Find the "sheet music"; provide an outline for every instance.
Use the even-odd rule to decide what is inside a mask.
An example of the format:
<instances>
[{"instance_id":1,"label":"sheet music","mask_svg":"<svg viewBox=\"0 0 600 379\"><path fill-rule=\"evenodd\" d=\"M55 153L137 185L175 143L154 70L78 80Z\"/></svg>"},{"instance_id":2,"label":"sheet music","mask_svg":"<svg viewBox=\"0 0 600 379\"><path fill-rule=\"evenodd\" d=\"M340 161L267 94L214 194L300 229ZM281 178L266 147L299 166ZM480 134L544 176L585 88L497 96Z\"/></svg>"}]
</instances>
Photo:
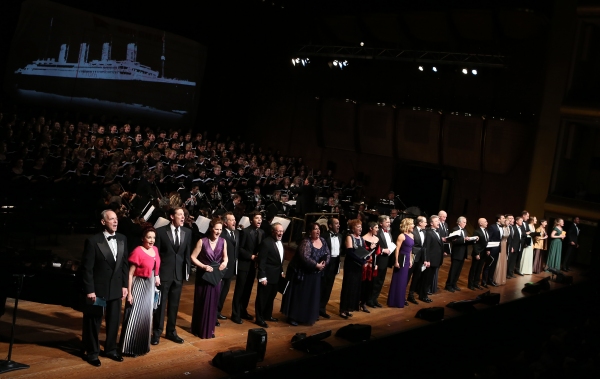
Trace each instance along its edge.
<instances>
[{"instance_id":1,"label":"sheet music","mask_svg":"<svg viewBox=\"0 0 600 379\"><path fill-rule=\"evenodd\" d=\"M196 220L195 223L201 233L205 234L208 229L210 223L210 219L203 216L199 215Z\"/></svg>"},{"instance_id":2,"label":"sheet music","mask_svg":"<svg viewBox=\"0 0 600 379\"><path fill-rule=\"evenodd\" d=\"M282 225L283 229L284 234L285 233L291 221L289 219L276 216L272 219L271 225L277 222L278 222Z\"/></svg>"},{"instance_id":3,"label":"sheet music","mask_svg":"<svg viewBox=\"0 0 600 379\"><path fill-rule=\"evenodd\" d=\"M154 206L151 206L148 211L144 214L143 218L145 221L149 221L148 220L153 212L155 208Z\"/></svg>"},{"instance_id":4,"label":"sheet music","mask_svg":"<svg viewBox=\"0 0 600 379\"><path fill-rule=\"evenodd\" d=\"M244 228L246 228L251 225L250 224L249 218L247 216L243 216L240 220L238 224L239 225L243 227Z\"/></svg>"},{"instance_id":5,"label":"sheet music","mask_svg":"<svg viewBox=\"0 0 600 379\"><path fill-rule=\"evenodd\" d=\"M296 204L296 200L288 200L290 201L283 203L288 205L291 206L295 206Z\"/></svg>"},{"instance_id":6,"label":"sheet music","mask_svg":"<svg viewBox=\"0 0 600 379\"><path fill-rule=\"evenodd\" d=\"M155 229L160 227L168 225L170 222L170 221L162 217L159 217L155 223L154 226Z\"/></svg>"},{"instance_id":7,"label":"sheet music","mask_svg":"<svg viewBox=\"0 0 600 379\"><path fill-rule=\"evenodd\" d=\"M460 228L459 230L457 230L449 234L448 237L452 237L456 236L458 237L462 236Z\"/></svg>"},{"instance_id":8,"label":"sheet music","mask_svg":"<svg viewBox=\"0 0 600 379\"><path fill-rule=\"evenodd\" d=\"M496 247L500 246L500 242L488 242L487 246L485 247L488 248Z\"/></svg>"}]
</instances>

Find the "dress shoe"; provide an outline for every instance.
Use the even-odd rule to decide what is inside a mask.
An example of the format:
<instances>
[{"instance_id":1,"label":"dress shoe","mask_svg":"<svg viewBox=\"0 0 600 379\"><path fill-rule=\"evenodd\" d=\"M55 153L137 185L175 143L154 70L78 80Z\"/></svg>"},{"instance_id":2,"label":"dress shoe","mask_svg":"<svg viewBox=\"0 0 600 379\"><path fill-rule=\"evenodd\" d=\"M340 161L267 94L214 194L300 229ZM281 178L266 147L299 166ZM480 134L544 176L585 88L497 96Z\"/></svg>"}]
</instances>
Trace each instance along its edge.
<instances>
[{"instance_id":1,"label":"dress shoe","mask_svg":"<svg viewBox=\"0 0 600 379\"><path fill-rule=\"evenodd\" d=\"M366 303L367 306L372 308L376 308L376 307L373 303L369 302Z\"/></svg>"},{"instance_id":2,"label":"dress shoe","mask_svg":"<svg viewBox=\"0 0 600 379\"><path fill-rule=\"evenodd\" d=\"M473 286L468 286L469 289L474 291L477 289Z\"/></svg>"},{"instance_id":3,"label":"dress shoe","mask_svg":"<svg viewBox=\"0 0 600 379\"><path fill-rule=\"evenodd\" d=\"M184 340L177 335L166 335L165 338L179 344L183 344L184 342Z\"/></svg>"},{"instance_id":4,"label":"dress shoe","mask_svg":"<svg viewBox=\"0 0 600 379\"><path fill-rule=\"evenodd\" d=\"M287 321L290 325L294 326L298 326L298 323L294 320L290 318L289 317Z\"/></svg>"},{"instance_id":5,"label":"dress shoe","mask_svg":"<svg viewBox=\"0 0 600 379\"><path fill-rule=\"evenodd\" d=\"M413 296L409 296L407 300L409 302L414 304L418 304L418 302Z\"/></svg>"},{"instance_id":6,"label":"dress shoe","mask_svg":"<svg viewBox=\"0 0 600 379\"><path fill-rule=\"evenodd\" d=\"M492 281L491 283L490 281L490 285L496 287L498 287L498 284Z\"/></svg>"},{"instance_id":7,"label":"dress shoe","mask_svg":"<svg viewBox=\"0 0 600 379\"><path fill-rule=\"evenodd\" d=\"M374 306L379 308L383 308L383 305L377 302L376 303L375 301Z\"/></svg>"},{"instance_id":8,"label":"dress shoe","mask_svg":"<svg viewBox=\"0 0 600 379\"><path fill-rule=\"evenodd\" d=\"M454 292L455 292L454 288L450 287L446 287L445 290L453 293Z\"/></svg>"},{"instance_id":9,"label":"dress shoe","mask_svg":"<svg viewBox=\"0 0 600 379\"><path fill-rule=\"evenodd\" d=\"M265 323L267 322L261 321L256 321L256 324L261 327L264 328L268 328L268 324Z\"/></svg>"},{"instance_id":10,"label":"dress shoe","mask_svg":"<svg viewBox=\"0 0 600 379\"><path fill-rule=\"evenodd\" d=\"M280 321L278 319L273 317L269 317L267 320L272 322L276 322Z\"/></svg>"},{"instance_id":11,"label":"dress shoe","mask_svg":"<svg viewBox=\"0 0 600 379\"><path fill-rule=\"evenodd\" d=\"M516 278L512 275L509 275L508 274L507 279L509 279Z\"/></svg>"},{"instance_id":12,"label":"dress shoe","mask_svg":"<svg viewBox=\"0 0 600 379\"><path fill-rule=\"evenodd\" d=\"M360 310L361 310L366 313L370 313L370 312L364 304L360 306Z\"/></svg>"},{"instance_id":13,"label":"dress shoe","mask_svg":"<svg viewBox=\"0 0 600 379\"><path fill-rule=\"evenodd\" d=\"M151 339L151 344L154 345L158 345L159 343L160 337L156 337L152 336Z\"/></svg>"},{"instance_id":14,"label":"dress shoe","mask_svg":"<svg viewBox=\"0 0 600 379\"><path fill-rule=\"evenodd\" d=\"M117 362L121 362L123 361L123 357L118 353L113 353L111 354L106 354L105 356L110 359Z\"/></svg>"},{"instance_id":15,"label":"dress shoe","mask_svg":"<svg viewBox=\"0 0 600 379\"><path fill-rule=\"evenodd\" d=\"M523 276L525 275L520 272L521 271L516 270L515 269L515 273L521 276Z\"/></svg>"},{"instance_id":16,"label":"dress shoe","mask_svg":"<svg viewBox=\"0 0 600 379\"><path fill-rule=\"evenodd\" d=\"M482 283L482 285L481 286L485 288L489 288L486 283Z\"/></svg>"},{"instance_id":17,"label":"dress shoe","mask_svg":"<svg viewBox=\"0 0 600 379\"><path fill-rule=\"evenodd\" d=\"M219 321L217 319L215 326L220 327L221 325Z\"/></svg>"},{"instance_id":18,"label":"dress shoe","mask_svg":"<svg viewBox=\"0 0 600 379\"><path fill-rule=\"evenodd\" d=\"M426 297L422 299L420 297L420 300L426 303L431 303L432 301L430 298Z\"/></svg>"},{"instance_id":19,"label":"dress shoe","mask_svg":"<svg viewBox=\"0 0 600 379\"><path fill-rule=\"evenodd\" d=\"M244 322L241 319L237 318L232 318L231 321L237 324L241 324Z\"/></svg>"},{"instance_id":20,"label":"dress shoe","mask_svg":"<svg viewBox=\"0 0 600 379\"><path fill-rule=\"evenodd\" d=\"M249 320L251 321L255 318L247 313L245 314L244 314L240 317L243 319Z\"/></svg>"},{"instance_id":21,"label":"dress shoe","mask_svg":"<svg viewBox=\"0 0 600 379\"><path fill-rule=\"evenodd\" d=\"M347 312L348 317L353 317L353 314L351 312Z\"/></svg>"},{"instance_id":22,"label":"dress shoe","mask_svg":"<svg viewBox=\"0 0 600 379\"><path fill-rule=\"evenodd\" d=\"M433 292L428 291L427 294L428 295L433 295Z\"/></svg>"},{"instance_id":23,"label":"dress shoe","mask_svg":"<svg viewBox=\"0 0 600 379\"><path fill-rule=\"evenodd\" d=\"M342 317L344 319L348 319L348 317L349 317L347 313L342 312L342 313L339 314L341 318Z\"/></svg>"},{"instance_id":24,"label":"dress shoe","mask_svg":"<svg viewBox=\"0 0 600 379\"><path fill-rule=\"evenodd\" d=\"M461 289L459 287L455 286L452 288L456 291L461 291Z\"/></svg>"},{"instance_id":25,"label":"dress shoe","mask_svg":"<svg viewBox=\"0 0 600 379\"><path fill-rule=\"evenodd\" d=\"M221 320L225 320L228 318L220 313L218 313L217 318Z\"/></svg>"},{"instance_id":26,"label":"dress shoe","mask_svg":"<svg viewBox=\"0 0 600 379\"><path fill-rule=\"evenodd\" d=\"M319 312L319 316L320 316L326 319L330 319L331 316L329 315L325 312Z\"/></svg>"},{"instance_id":27,"label":"dress shoe","mask_svg":"<svg viewBox=\"0 0 600 379\"><path fill-rule=\"evenodd\" d=\"M97 357L96 359L91 359L86 361L91 365L96 367L100 367L101 366L101 362Z\"/></svg>"},{"instance_id":28,"label":"dress shoe","mask_svg":"<svg viewBox=\"0 0 600 379\"><path fill-rule=\"evenodd\" d=\"M479 290L482 290L484 288L482 286L478 285L476 285L475 288Z\"/></svg>"}]
</instances>

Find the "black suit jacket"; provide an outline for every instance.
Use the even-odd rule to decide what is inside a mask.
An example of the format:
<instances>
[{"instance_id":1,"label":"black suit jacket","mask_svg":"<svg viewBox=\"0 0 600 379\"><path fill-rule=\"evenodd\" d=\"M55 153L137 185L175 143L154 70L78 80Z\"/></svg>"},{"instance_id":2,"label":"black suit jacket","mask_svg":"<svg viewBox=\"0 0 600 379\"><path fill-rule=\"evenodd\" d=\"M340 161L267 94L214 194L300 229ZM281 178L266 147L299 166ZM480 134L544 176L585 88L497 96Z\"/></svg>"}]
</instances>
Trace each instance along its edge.
<instances>
[{"instance_id":1,"label":"black suit jacket","mask_svg":"<svg viewBox=\"0 0 600 379\"><path fill-rule=\"evenodd\" d=\"M86 239L81 264L81 273L83 284L83 290L84 294L95 293L97 297L103 298L108 301L123 298L122 288L128 288L129 272L127 244L127 240L125 236L116 232L117 248L117 252L116 261L105 237L103 233L99 233Z\"/></svg>"},{"instance_id":2,"label":"black suit jacket","mask_svg":"<svg viewBox=\"0 0 600 379\"><path fill-rule=\"evenodd\" d=\"M189 276L191 263L190 255L191 251L192 235L192 231L185 227L181 227L180 232L180 242L179 249L175 251L173 236L171 230L171 223L157 229L155 245L158 248L161 261L160 272L159 274L161 281L179 280L177 281L187 280Z\"/></svg>"},{"instance_id":3,"label":"black suit jacket","mask_svg":"<svg viewBox=\"0 0 600 379\"><path fill-rule=\"evenodd\" d=\"M339 243L339 250L340 248L339 256L341 256L342 252L345 250L343 242L342 233L338 233L337 236ZM331 235L330 231L327 231L327 233L325 233L323 237L325 240L328 248L331 253Z\"/></svg>"},{"instance_id":4,"label":"black suit jacket","mask_svg":"<svg viewBox=\"0 0 600 379\"><path fill-rule=\"evenodd\" d=\"M488 226L488 229L487 229L489 237L489 242L500 242L501 240L501 234L499 227L497 223L493 223L495 224ZM499 254L500 250L500 246L496 246L498 247L493 247L489 249L490 252L494 254Z\"/></svg>"},{"instance_id":5,"label":"black suit jacket","mask_svg":"<svg viewBox=\"0 0 600 379\"><path fill-rule=\"evenodd\" d=\"M425 253L425 261L430 262L430 267L440 267L442 263L443 259L443 243L440 236L440 239L432 228L426 230L426 234L424 247Z\"/></svg>"},{"instance_id":6,"label":"black suit jacket","mask_svg":"<svg viewBox=\"0 0 600 379\"><path fill-rule=\"evenodd\" d=\"M239 254L240 233L237 229L233 231L235 237L235 241L231 238L229 229L225 228L221 235L221 236L227 243L227 252L228 262L227 269L225 272L224 279L230 278L235 274L236 266L236 262L238 258Z\"/></svg>"},{"instance_id":7,"label":"black suit jacket","mask_svg":"<svg viewBox=\"0 0 600 379\"><path fill-rule=\"evenodd\" d=\"M414 262L421 262L425 261L423 251L424 243L427 239L427 236L426 229L424 229L424 235L425 241L422 241L417 227L415 227L413 231L414 241L414 245L412 251L413 254L415 255Z\"/></svg>"},{"instance_id":8,"label":"black suit jacket","mask_svg":"<svg viewBox=\"0 0 600 379\"><path fill-rule=\"evenodd\" d=\"M276 242L274 238L270 236L264 239L263 239L259 247L258 260L258 271L257 278L259 279L267 277L267 284L277 284L283 272L283 260L276 245Z\"/></svg>"},{"instance_id":9,"label":"black suit jacket","mask_svg":"<svg viewBox=\"0 0 600 379\"><path fill-rule=\"evenodd\" d=\"M512 239L510 245L514 250L513 253L517 253L517 252L521 251L526 235L524 231L516 224L512 226L513 230L513 234ZM519 234L519 230L521 230L521 234ZM509 251L510 253L510 249L508 249Z\"/></svg>"},{"instance_id":10,"label":"black suit jacket","mask_svg":"<svg viewBox=\"0 0 600 379\"><path fill-rule=\"evenodd\" d=\"M479 241L478 239L474 244L472 252L472 256L474 257L478 255L479 255L481 260L486 254L486 247L488 242L486 239L485 234L480 227L476 228L473 235L479 237Z\"/></svg>"},{"instance_id":11,"label":"black suit jacket","mask_svg":"<svg viewBox=\"0 0 600 379\"><path fill-rule=\"evenodd\" d=\"M253 238L251 233L254 228L250 226L242 230L240 234L241 239L239 248L238 263L238 271L250 271L251 265L255 263L250 258L258 253L258 248L260 244L264 238L265 232L260 228L257 229L258 233L258 242Z\"/></svg>"},{"instance_id":12,"label":"black suit jacket","mask_svg":"<svg viewBox=\"0 0 600 379\"><path fill-rule=\"evenodd\" d=\"M566 236L567 241L570 245L570 242L575 242L573 243L578 244L578 227L573 223L569 228L567 233Z\"/></svg>"},{"instance_id":13,"label":"black suit jacket","mask_svg":"<svg viewBox=\"0 0 600 379\"><path fill-rule=\"evenodd\" d=\"M306 185L299 187L294 187L291 189L293 193L297 194L297 204L296 209L297 213L303 216L304 214L316 212L317 209L315 199L317 192L315 188L311 185Z\"/></svg>"},{"instance_id":14,"label":"black suit jacket","mask_svg":"<svg viewBox=\"0 0 600 379\"><path fill-rule=\"evenodd\" d=\"M468 250L467 246L474 243L471 241L466 241L463 236L459 236L452 241L452 259L461 260L466 259ZM453 232L459 230L461 227L457 226L452 229ZM467 233L465 229L463 229L464 236L467 237Z\"/></svg>"}]
</instances>

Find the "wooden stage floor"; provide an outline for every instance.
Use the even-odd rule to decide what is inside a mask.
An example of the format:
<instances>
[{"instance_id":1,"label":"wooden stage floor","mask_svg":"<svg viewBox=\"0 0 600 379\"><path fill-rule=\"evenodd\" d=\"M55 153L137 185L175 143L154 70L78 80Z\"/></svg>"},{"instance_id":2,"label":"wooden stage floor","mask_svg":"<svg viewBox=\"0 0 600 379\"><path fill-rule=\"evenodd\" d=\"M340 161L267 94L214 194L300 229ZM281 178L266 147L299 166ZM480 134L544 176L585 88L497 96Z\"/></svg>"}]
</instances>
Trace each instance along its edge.
<instances>
[{"instance_id":1,"label":"wooden stage floor","mask_svg":"<svg viewBox=\"0 0 600 379\"><path fill-rule=\"evenodd\" d=\"M221 321L221 326L216 328L216 339L202 340L189 333L193 301L193 278L184 286L177 323L179 336L185 339L185 343L180 345L162 338L160 344L152 347L149 354L135 358L126 358L121 364L101 357L102 367L96 368L83 361L79 354L81 335L81 313L65 307L24 301L19 302L15 343L11 360L30 365L29 369L0 374L0 378L92 378L104 376L129 378L134 377L159 378L183 377L216 378L228 376L225 372L212 366L211 360L220 351L245 349L248 329L257 327L254 323L246 321L240 326L228 320ZM285 317L279 313L281 294L276 297L273 315L282 321L269 323L267 352L264 361L259 363L257 367L266 367L309 356L305 353L291 349L290 341L295 333L303 332L309 335L331 329L334 334L341 327L351 323L368 324L372 326L372 340L426 325L426 321L415 318L416 312L423 307L444 306L451 301L470 299L485 291L472 291L466 288L467 275L472 261L466 260L458 286L463 290L452 294L442 289L451 262L447 258L440 270L440 280L437 293L431 296L433 303L411 304L403 309L387 308L370 309L371 313L355 312L353 318L346 320L339 317L338 312L342 276L338 274L327 310L332 317L328 320L321 319L312 326L291 326L284 321ZM491 292L501 293L501 303L509 302L527 296L521 290L527 282L536 282L550 275L543 273L508 280L506 285L494 288L490 287ZM6 314L0 318L0 355L3 359L7 355L14 300L8 298ZM325 340L337 349L351 343L333 336ZM382 304L386 303L391 273L389 269L380 300ZM445 319L461 317L461 313L451 309L445 308ZM229 294L223 314L230 316L232 289ZM578 269L569 273L577 283L583 279ZM563 285L550 282L551 290L563 287ZM254 299L253 295L248 311L253 315ZM488 307L483 304L475 307Z\"/></svg>"}]
</instances>

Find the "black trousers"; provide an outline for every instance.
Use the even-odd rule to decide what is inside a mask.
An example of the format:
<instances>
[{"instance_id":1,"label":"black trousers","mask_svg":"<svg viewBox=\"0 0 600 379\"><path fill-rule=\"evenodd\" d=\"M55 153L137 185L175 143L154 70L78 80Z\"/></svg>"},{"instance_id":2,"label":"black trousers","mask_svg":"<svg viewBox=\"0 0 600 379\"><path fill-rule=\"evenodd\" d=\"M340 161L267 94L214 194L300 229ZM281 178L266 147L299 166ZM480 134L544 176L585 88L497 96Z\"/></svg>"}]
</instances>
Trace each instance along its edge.
<instances>
[{"instance_id":1,"label":"black trousers","mask_svg":"<svg viewBox=\"0 0 600 379\"><path fill-rule=\"evenodd\" d=\"M408 278L410 282L409 290L409 294L413 294L415 292L419 293L420 284L422 273L421 268L424 262L420 261L421 262L414 262L412 266L409 270Z\"/></svg>"},{"instance_id":2,"label":"black trousers","mask_svg":"<svg viewBox=\"0 0 600 379\"><path fill-rule=\"evenodd\" d=\"M471 267L469 271L468 284L469 287L479 285L480 283L482 272L485 262L485 256L481 255L479 260L474 257L472 259Z\"/></svg>"},{"instance_id":3,"label":"black trousers","mask_svg":"<svg viewBox=\"0 0 600 379\"><path fill-rule=\"evenodd\" d=\"M233 274L231 277L227 278L223 278L221 282L221 291L219 299L219 301L217 309L219 313L221 313L224 305L224 303L227 297L233 277Z\"/></svg>"},{"instance_id":4,"label":"black trousers","mask_svg":"<svg viewBox=\"0 0 600 379\"><path fill-rule=\"evenodd\" d=\"M377 277L373 278L373 286L372 291L370 296L367 300L368 303L376 303L379 296L381 292L385 279L387 272L389 257L389 255L382 254L377 257L377 261L378 273Z\"/></svg>"},{"instance_id":5,"label":"black trousers","mask_svg":"<svg viewBox=\"0 0 600 379\"><path fill-rule=\"evenodd\" d=\"M574 254L577 248L576 246L572 245L569 243L567 246L566 253L564 257L564 259L562 263L562 268L569 268L570 264L572 261L575 254Z\"/></svg>"},{"instance_id":6,"label":"black trousers","mask_svg":"<svg viewBox=\"0 0 600 379\"><path fill-rule=\"evenodd\" d=\"M319 310L320 313L325 313L327 304L330 298L332 288L335 282L335 278L337 274L340 262L340 256L336 257L331 257L328 265L325 267L324 272L321 278L321 288Z\"/></svg>"},{"instance_id":7,"label":"black trousers","mask_svg":"<svg viewBox=\"0 0 600 379\"><path fill-rule=\"evenodd\" d=\"M176 335L176 323L182 288L182 281L175 279L167 281L162 281L160 286L161 296L161 303L154 314L153 321L153 336L156 338L160 337L162 333L164 325L165 315L167 319L166 332L165 334L171 336Z\"/></svg>"},{"instance_id":8,"label":"black trousers","mask_svg":"<svg viewBox=\"0 0 600 379\"><path fill-rule=\"evenodd\" d=\"M84 305L83 319L82 342L88 360L97 359L100 351L99 336L103 316L101 307L89 305ZM122 299L117 299L106 301L105 317L106 323L106 339L104 349L105 353L113 354L117 352L117 335L120 323L120 316Z\"/></svg>"},{"instance_id":9,"label":"black trousers","mask_svg":"<svg viewBox=\"0 0 600 379\"><path fill-rule=\"evenodd\" d=\"M494 252L490 252L490 255L485 257L485 261L482 278L482 284L486 284L492 282L496 267L499 254L499 250Z\"/></svg>"},{"instance_id":10,"label":"black trousers","mask_svg":"<svg viewBox=\"0 0 600 379\"><path fill-rule=\"evenodd\" d=\"M421 282L418 289L419 298L422 299L428 297L427 293L431 288L432 281L435 274L438 268L439 267L433 267L429 266L421 273L420 282Z\"/></svg>"},{"instance_id":11,"label":"black trousers","mask_svg":"<svg viewBox=\"0 0 600 379\"><path fill-rule=\"evenodd\" d=\"M522 247L518 252L515 252L516 257L515 262L517 268L520 268L521 261L522 257L523 249Z\"/></svg>"},{"instance_id":12,"label":"black trousers","mask_svg":"<svg viewBox=\"0 0 600 379\"><path fill-rule=\"evenodd\" d=\"M247 314L247 308L256 275L256 271L252 263L251 269L248 271L244 271L238 270L236 277L235 285L232 303L232 312L231 319L240 319L242 315Z\"/></svg>"},{"instance_id":13,"label":"black trousers","mask_svg":"<svg viewBox=\"0 0 600 379\"><path fill-rule=\"evenodd\" d=\"M460 277L461 272L464 264L464 259L451 259L451 264L448 276L446 283L446 287L455 287L457 286L457 282Z\"/></svg>"},{"instance_id":14,"label":"black trousers","mask_svg":"<svg viewBox=\"0 0 600 379\"><path fill-rule=\"evenodd\" d=\"M515 270L515 266L517 261L517 255L518 253L514 252L516 253L508 253L507 268L507 275L513 275Z\"/></svg>"},{"instance_id":15,"label":"black trousers","mask_svg":"<svg viewBox=\"0 0 600 379\"><path fill-rule=\"evenodd\" d=\"M277 293L277 283L272 284L268 283L265 285L258 283L257 286L257 294L255 304L255 312L256 322L263 322L271 317L272 317L273 307L273 303Z\"/></svg>"}]
</instances>

